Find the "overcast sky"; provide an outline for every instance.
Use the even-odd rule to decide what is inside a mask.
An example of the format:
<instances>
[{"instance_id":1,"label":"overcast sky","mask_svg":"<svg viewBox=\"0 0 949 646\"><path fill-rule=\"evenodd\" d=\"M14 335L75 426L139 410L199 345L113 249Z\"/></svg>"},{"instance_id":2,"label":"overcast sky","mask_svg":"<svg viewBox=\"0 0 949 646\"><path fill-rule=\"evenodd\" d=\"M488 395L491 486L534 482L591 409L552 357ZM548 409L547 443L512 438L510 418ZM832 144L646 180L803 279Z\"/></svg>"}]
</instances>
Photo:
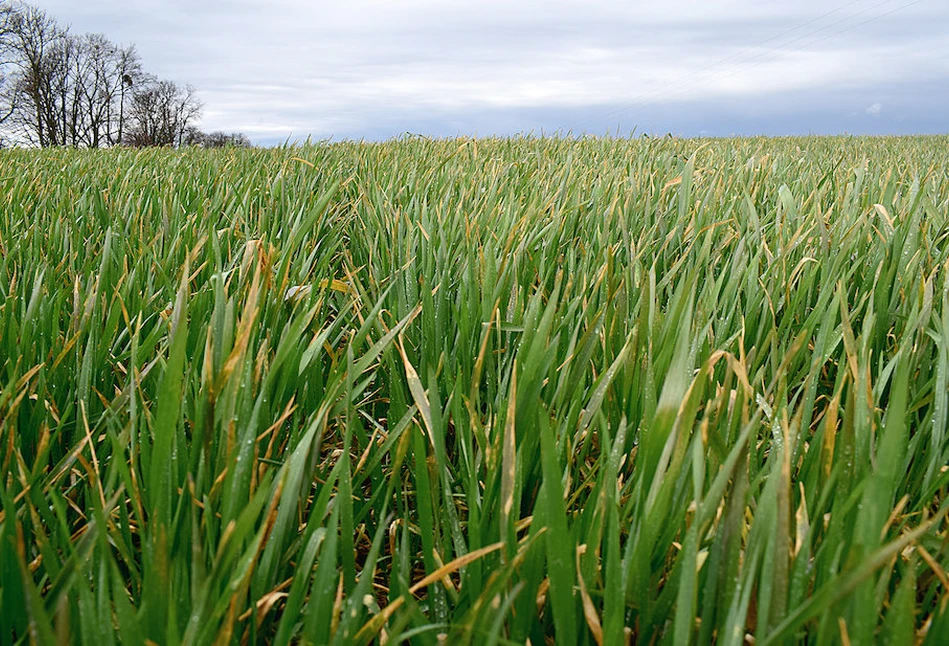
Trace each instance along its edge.
<instances>
[{"instance_id":1,"label":"overcast sky","mask_svg":"<svg viewBox=\"0 0 949 646\"><path fill-rule=\"evenodd\" d=\"M858 134L949 132L949 2L943 0L703 0L611 2L592 0L439 2L431 0L326 2L303 0L37 0L36 4L77 32L100 31L119 44L135 43L149 72L196 87L205 105L202 129L242 131L261 144L306 138L387 138L408 132L436 136L556 132L589 133L672 133L686 135L849 133Z\"/></svg>"}]
</instances>

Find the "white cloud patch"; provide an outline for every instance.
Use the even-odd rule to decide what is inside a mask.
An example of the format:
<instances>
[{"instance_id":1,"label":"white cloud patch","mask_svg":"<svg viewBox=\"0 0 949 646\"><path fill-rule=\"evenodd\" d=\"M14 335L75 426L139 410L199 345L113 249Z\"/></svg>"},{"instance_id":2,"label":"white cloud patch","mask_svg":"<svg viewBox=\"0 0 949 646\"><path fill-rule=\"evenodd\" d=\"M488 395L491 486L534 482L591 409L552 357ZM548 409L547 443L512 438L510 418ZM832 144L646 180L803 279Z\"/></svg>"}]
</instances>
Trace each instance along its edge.
<instances>
[{"instance_id":1,"label":"white cloud patch","mask_svg":"<svg viewBox=\"0 0 949 646\"><path fill-rule=\"evenodd\" d=\"M876 102L865 108L865 113L872 116L876 116L881 114L883 107L880 102Z\"/></svg>"}]
</instances>

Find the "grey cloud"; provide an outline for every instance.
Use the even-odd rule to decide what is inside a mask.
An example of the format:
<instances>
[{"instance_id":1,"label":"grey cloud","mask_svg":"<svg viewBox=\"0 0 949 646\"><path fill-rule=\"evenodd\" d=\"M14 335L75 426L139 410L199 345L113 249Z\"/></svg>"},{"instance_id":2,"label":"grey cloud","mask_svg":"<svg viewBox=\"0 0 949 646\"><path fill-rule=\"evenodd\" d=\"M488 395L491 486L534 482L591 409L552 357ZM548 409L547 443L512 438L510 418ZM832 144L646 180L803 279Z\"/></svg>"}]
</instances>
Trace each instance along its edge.
<instances>
[{"instance_id":1,"label":"grey cloud","mask_svg":"<svg viewBox=\"0 0 949 646\"><path fill-rule=\"evenodd\" d=\"M80 31L99 30L118 42L136 42L149 70L197 86L206 105L204 125L210 129L243 129L262 142L294 136L377 138L409 131L441 135L548 130L602 131L618 124L686 134L746 132L855 131L861 128L932 129L937 125L931 116L947 109L946 93L933 90L949 73L949 5L939 0L925 0L884 17L885 13L906 4L906 0L845 2L829 6L823 1L682 0L675 8L659 2L500 2L461 3L414 0L399 3L220 0L187 1L49 0L42 6ZM878 115L867 114L866 107L878 102L887 107Z\"/></svg>"}]
</instances>

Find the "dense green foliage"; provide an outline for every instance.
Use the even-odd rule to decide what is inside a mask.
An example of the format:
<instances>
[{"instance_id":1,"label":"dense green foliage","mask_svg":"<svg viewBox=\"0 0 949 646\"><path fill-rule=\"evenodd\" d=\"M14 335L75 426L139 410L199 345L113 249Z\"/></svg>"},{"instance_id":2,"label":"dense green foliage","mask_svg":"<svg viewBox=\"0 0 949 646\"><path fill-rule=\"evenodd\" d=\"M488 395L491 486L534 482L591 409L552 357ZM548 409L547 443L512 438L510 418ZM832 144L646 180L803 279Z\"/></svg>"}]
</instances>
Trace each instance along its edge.
<instances>
[{"instance_id":1,"label":"dense green foliage","mask_svg":"<svg viewBox=\"0 0 949 646\"><path fill-rule=\"evenodd\" d=\"M184 151L3 151L0 167L0 644L65 640L94 644L347 643L608 643L759 643L938 643L949 631L949 522L949 172L947 138L643 140L508 139L350 143L270 150Z\"/></svg>"}]
</instances>

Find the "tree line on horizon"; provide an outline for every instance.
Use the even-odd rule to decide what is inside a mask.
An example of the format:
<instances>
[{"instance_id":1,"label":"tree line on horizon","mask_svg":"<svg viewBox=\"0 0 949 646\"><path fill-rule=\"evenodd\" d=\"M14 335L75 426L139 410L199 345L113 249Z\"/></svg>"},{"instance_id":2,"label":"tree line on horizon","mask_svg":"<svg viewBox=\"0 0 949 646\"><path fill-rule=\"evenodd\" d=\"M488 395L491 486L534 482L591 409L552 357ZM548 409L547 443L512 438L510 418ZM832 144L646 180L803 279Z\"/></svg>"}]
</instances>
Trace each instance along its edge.
<instances>
[{"instance_id":1,"label":"tree line on horizon","mask_svg":"<svg viewBox=\"0 0 949 646\"><path fill-rule=\"evenodd\" d=\"M243 133L203 132L197 127L203 106L194 87L158 77L146 71L134 45L117 45L101 33L74 34L43 10L20 0L0 0L0 146L10 146L103 148L121 145L134 147L195 145L207 147L250 146L250 141Z\"/></svg>"}]
</instances>

